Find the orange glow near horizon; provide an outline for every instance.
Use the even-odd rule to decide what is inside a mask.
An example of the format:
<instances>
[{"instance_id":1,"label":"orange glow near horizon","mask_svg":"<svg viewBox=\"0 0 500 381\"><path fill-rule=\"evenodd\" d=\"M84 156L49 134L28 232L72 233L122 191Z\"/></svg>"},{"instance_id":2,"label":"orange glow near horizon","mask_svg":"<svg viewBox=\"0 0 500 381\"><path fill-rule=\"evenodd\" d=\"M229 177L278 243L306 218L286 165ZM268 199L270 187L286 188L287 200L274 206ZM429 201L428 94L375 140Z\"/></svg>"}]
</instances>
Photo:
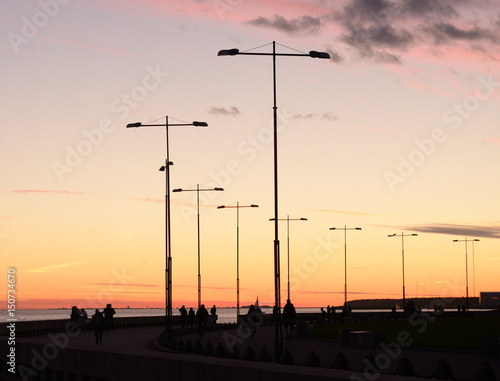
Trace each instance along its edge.
<instances>
[{"instance_id":1,"label":"orange glow near horizon","mask_svg":"<svg viewBox=\"0 0 500 381\"><path fill-rule=\"evenodd\" d=\"M225 192L203 192L200 205L202 303L221 307L236 306L236 211L218 211L217 205L258 204L259 208L239 211L240 304L274 305L274 229L269 219L274 217L273 58L244 55L218 57L220 49L237 48L242 52L269 53L275 40L278 53L328 51L333 60L284 56L276 57L279 219L307 217L308 222L290 223L289 265L286 221L279 224L282 303L286 302L289 266L292 303L297 307L341 306L344 301L344 233L328 229L335 226L360 226L363 231L347 233L347 299L402 298L402 240L386 237L394 233L418 233L418 237L405 239L405 297L464 297L466 292L465 246L452 239L476 238L481 241L467 247L468 295L477 297L481 291L498 291L500 208L498 197L500 182L494 163L500 162L498 116L500 92L498 3L457 2L434 8L429 1L417 10L397 6L381 19L374 18L374 2L347 0L335 2L288 1L126 1L120 3L105 1L67 2L33 36L23 37L23 23L44 11L38 3L1 2L3 44L0 48L4 78L0 92L3 108L0 142L1 187L0 234L1 268L16 268L17 308L102 307L111 302L115 307L165 308L165 173L157 170L165 164L166 144L164 127L126 128L128 123L161 124L164 120L207 121L208 128L172 126L169 130L170 188L223 187ZM195 192L171 193L173 281L173 307L197 306L197 213ZM0 283L0 310L6 306L7 283ZM399 1L376 2L382 8Z\"/></svg>"}]
</instances>

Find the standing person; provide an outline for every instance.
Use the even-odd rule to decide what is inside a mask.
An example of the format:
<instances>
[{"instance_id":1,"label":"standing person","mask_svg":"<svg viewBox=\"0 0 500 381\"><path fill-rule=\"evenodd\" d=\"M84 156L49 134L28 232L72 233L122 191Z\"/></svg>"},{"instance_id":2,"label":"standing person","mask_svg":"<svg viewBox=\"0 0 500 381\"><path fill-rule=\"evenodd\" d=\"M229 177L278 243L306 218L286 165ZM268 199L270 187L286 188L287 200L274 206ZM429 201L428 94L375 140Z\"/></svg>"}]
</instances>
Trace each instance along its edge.
<instances>
[{"instance_id":1,"label":"standing person","mask_svg":"<svg viewBox=\"0 0 500 381\"><path fill-rule=\"evenodd\" d=\"M83 307L81 310L81 316L83 319L87 319L88 317L88 315L85 309Z\"/></svg>"},{"instance_id":2,"label":"standing person","mask_svg":"<svg viewBox=\"0 0 500 381\"><path fill-rule=\"evenodd\" d=\"M251 327L251 337L253 337L256 333L257 324L253 320L258 313L253 304L251 305L250 306L247 315L247 321L248 323ZM273 316L276 320L277 317L274 316L274 309L273 311Z\"/></svg>"},{"instance_id":3,"label":"standing person","mask_svg":"<svg viewBox=\"0 0 500 381\"><path fill-rule=\"evenodd\" d=\"M78 324L78 320L80 316L80 312L78 308L75 306L73 306L71 310L70 319L71 322L75 324Z\"/></svg>"},{"instance_id":4,"label":"standing person","mask_svg":"<svg viewBox=\"0 0 500 381\"><path fill-rule=\"evenodd\" d=\"M183 306L179 309L181 317L181 322L182 330L183 328L184 330L187 319L187 311L184 305L181 305Z\"/></svg>"},{"instance_id":5,"label":"standing person","mask_svg":"<svg viewBox=\"0 0 500 381\"><path fill-rule=\"evenodd\" d=\"M217 309L214 303L213 307L212 307L210 312L211 316L211 323L215 325L217 321L217 316L216 311Z\"/></svg>"},{"instance_id":6,"label":"standing person","mask_svg":"<svg viewBox=\"0 0 500 381\"><path fill-rule=\"evenodd\" d=\"M103 314L98 310L100 309L95 309L95 313L92 318L91 323L92 326L94 330L95 336L96 344L101 343L102 343L104 320Z\"/></svg>"},{"instance_id":7,"label":"standing person","mask_svg":"<svg viewBox=\"0 0 500 381\"><path fill-rule=\"evenodd\" d=\"M208 317L208 312L205 307L203 303L197 311L196 316L198 324L198 330L200 339L202 339L204 335Z\"/></svg>"},{"instance_id":8,"label":"standing person","mask_svg":"<svg viewBox=\"0 0 500 381\"><path fill-rule=\"evenodd\" d=\"M287 339L291 338L293 334L293 330L295 322L296 314L295 308L291 302L290 303L290 299L287 299L287 303L284 307L283 314L283 319L285 330L287 334Z\"/></svg>"},{"instance_id":9,"label":"standing person","mask_svg":"<svg viewBox=\"0 0 500 381\"><path fill-rule=\"evenodd\" d=\"M106 329L112 330L113 328L113 316L116 312L115 311L111 306L111 304L107 304L105 309L103 311L105 322Z\"/></svg>"},{"instance_id":10,"label":"standing person","mask_svg":"<svg viewBox=\"0 0 500 381\"><path fill-rule=\"evenodd\" d=\"M195 313L193 308L191 307L188 314L189 322L192 329L194 327L195 317Z\"/></svg>"}]
</instances>

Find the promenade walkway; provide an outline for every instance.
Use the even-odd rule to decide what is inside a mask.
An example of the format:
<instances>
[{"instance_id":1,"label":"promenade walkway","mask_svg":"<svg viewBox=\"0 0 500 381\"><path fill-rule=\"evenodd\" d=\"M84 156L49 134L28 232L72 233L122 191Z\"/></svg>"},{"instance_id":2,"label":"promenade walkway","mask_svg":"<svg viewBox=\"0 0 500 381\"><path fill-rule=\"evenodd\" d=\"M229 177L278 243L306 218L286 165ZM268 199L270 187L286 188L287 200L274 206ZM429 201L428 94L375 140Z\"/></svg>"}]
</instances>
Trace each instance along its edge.
<instances>
[{"instance_id":1,"label":"promenade walkway","mask_svg":"<svg viewBox=\"0 0 500 381\"><path fill-rule=\"evenodd\" d=\"M286 365L253 361L235 360L210 356L171 352L165 351L155 345L155 340L163 329L158 327L118 329L104 332L103 344L95 344L94 333L90 331L84 331L71 338L63 350L64 356L58 354L50 361L56 363L60 356L64 371L78 375L92 367L96 368L94 378L77 376L63 379L80 380L179 380L217 380L224 374L224 380L252 381L269 380L277 381L312 380L406 380L406 377L395 376L400 356L404 355L410 360L418 377L430 378L438 360L444 359L449 363L455 380L475 380L478 368L485 359L478 353L472 353L404 348L392 346L392 354L379 348L365 348L340 346L339 342L312 338L294 338L284 341L284 349L288 349L294 358L294 365ZM274 327L259 327L253 338L236 329L208 331L200 342L205 347L209 341L215 349L219 344L237 343L241 354L249 345L258 353L264 347L274 353ZM48 334L18 339L19 356L23 358L25 364L29 365L27 358L33 357L32 347L42 354L44 348L52 342ZM381 375L370 373L363 373L363 361L369 353L378 359L380 364L386 364ZM349 370L329 369L339 351L344 354L349 364ZM320 360L320 368L304 367L310 351L315 351ZM496 357L486 359L495 373L496 379L500 381L500 359ZM199 339L197 334L181 336L184 343L188 340L193 344ZM418 380L416 376L407 379ZM4 357L4 349L0 354ZM2 341L2 348L6 347Z\"/></svg>"}]
</instances>

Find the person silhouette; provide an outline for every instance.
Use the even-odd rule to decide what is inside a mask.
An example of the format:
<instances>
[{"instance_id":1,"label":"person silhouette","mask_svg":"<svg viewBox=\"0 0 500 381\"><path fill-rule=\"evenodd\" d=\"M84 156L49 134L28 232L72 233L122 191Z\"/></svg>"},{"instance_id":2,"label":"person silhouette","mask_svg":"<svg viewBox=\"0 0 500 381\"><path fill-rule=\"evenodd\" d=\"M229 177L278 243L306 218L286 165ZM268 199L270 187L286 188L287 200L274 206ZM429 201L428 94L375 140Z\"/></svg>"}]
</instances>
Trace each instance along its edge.
<instances>
[{"instance_id":1,"label":"person silhouette","mask_svg":"<svg viewBox=\"0 0 500 381\"><path fill-rule=\"evenodd\" d=\"M70 319L71 322L75 324L78 324L78 320L80 316L80 312L78 308L75 306L73 306L71 310Z\"/></svg>"},{"instance_id":2,"label":"person silhouette","mask_svg":"<svg viewBox=\"0 0 500 381\"><path fill-rule=\"evenodd\" d=\"M211 309L210 313L211 317L211 323L215 325L217 321L217 315L216 313L217 309L215 305L215 303Z\"/></svg>"},{"instance_id":3,"label":"person silhouette","mask_svg":"<svg viewBox=\"0 0 500 381\"><path fill-rule=\"evenodd\" d=\"M203 303L196 312L196 316L198 324L198 331L200 339L203 339L207 322L208 316L209 316L208 312L205 307Z\"/></svg>"},{"instance_id":4,"label":"person silhouette","mask_svg":"<svg viewBox=\"0 0 500 381\"><path fill-rule=\"evenodd\" d=\"M104 320L103 314L98 310L100 309L95 309L95 313L92 318L91 322L92 328L93 326L95 336L96 344L101 343L102 343Z\"/></svg>"},{"instance_id":5,"label":"person silhouette","mask_svg":"<svg viewBox=\"0 0 500 381\"><path fill-rule=\"evenodd\" d=\"M189 311L188 316L189 323L192 329L194 327L195 317L195 312L193 308L191 307Z\"/></svg>"},{"instance_id":6,"label":"person silhouette","mask_svg":"<svg viewBox=\"0 0 500 381\"><path fill-rule=\"evenodd\" d=\"M81 318L86 319L88 318L88 315L85 309L83 307L81 310Z\"/></svg>"},{"instance_id":7,"label":"person silhouette","mask_svg":"<svg viewBox=\"0 0 500 381\"><path fill-rule=\"evenodd\" d=\"M293 333L294 323L295 325L296 312L295 308L291 302L290 299L287 299L287 302L284 307L283 312L283 321L285 329L285 331L287 334L287 339L290 339L292 337Z\"/></svg>"},{"instance_id":8,"label":"person silhouette","mask_svg":"<svg viewBox=\"0 0 500 381\"><path fill-rule=\"evenodd\" d=\"M181 305L183 306L179 309L181 317L180 322L181 320L181 326L184 330L187 319L187 311L184 305Z\"/></svg>"},{"instance_id":9,"label":"person silhouette","mask_svg":"<svg viewBox=\"0 0 500 381\"><path fill-rule=\"evenodd\" d=\"M113 328L113 316L116 313L111 304L107 304L105 310L104 308L103 312L105 323L106 329L112 330Z\"/></svg>"}]
</instances>

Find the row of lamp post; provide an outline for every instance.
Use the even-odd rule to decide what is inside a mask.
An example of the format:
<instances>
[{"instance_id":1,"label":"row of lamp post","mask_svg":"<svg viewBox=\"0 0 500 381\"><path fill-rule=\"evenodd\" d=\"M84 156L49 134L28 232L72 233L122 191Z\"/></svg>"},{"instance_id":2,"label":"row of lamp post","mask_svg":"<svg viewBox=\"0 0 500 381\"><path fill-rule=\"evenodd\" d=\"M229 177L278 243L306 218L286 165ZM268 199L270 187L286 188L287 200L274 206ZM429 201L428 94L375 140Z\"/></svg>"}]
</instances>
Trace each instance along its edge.
<instances>
[{"instance_id":1,"label":"row of lamp post","mask_svg":"<svg viewBox=\"0 0 500 381\"><path fill-rule=\"evenodd\" d=\"M323 59L329 59L330 55L325 52L311 51L307 53L276 53L276 43L272 41L272 52L267 53L247 52L241 52L237 49L219 50L218 56L250 55L267 56L272 56L273 66L273 129L274 151L274 216L271 220L275 222L273 247L274 251L274 272L275 306L277 317L275 321L275 338L274 342L275 358L278 362L283 350L283 338L281 328L281 302L279 238L278 231L278 190L277 135L277 102L276 79L276 56L299 56ZM166 185L165 202L165 218L166 266L165 270L166 308L165 332L167 343L172 337L172 265L170 215L170 165L174 165L169 159L169 147L168 134L170 126L185 126L208 127L207 122L178 123L170 124L167 116L164 124L152 124L132 123L127 125L128 128L149 127L154 127L158 126L165 127L166 133L166 156L165 165L159 169L165 172ZM200 306L201 294L200 251L199 218L199 191L215 191L222 190L222 188L202 189L197 184L198 212L198 302ZM345 299L347 302L347 251L345 243ZM239 239L238 237L237 292L239 300ZM237 211L237 234L239 238L239 202L236 207ZM404 289L404 246L403 249L403 305L405 300ZM346 231L352 229L345 227L337 230L344 230L346 241ZM290 220L287 216L287 234L289 237L288 224ZM177 191L188 191L179 188ZM289 295L289 280L288 282L288 297ZM402 240L405 235L401 234ZM358 227L353 230L360 230ZM225 208L229 206L220 206Z\"/></svg>"},{"instance_id":2,"label":"row of lamp post","mask_svg":"<svg viewBox=\"0 0 500 381\"><path fill-rule=\"evenodd\" d=\"M205 122L179 123L169 123L167 115L166 117L165 124L143 124L139 122L128 124L126 128L153 127L161 126L165 127L166 135L166 154L165 165L161 166L159 170L165 172L166 189L165 196L165 228L166 266L165 270L166 304L166 312L165 331L167 342L172 338L172 269L171 242L170 203L170 166L174 164L169 159L169 127L176 126L185 126L206 127L209 125ZM173 192L182 192L193 191L197 192L197 221L198 243L198 309L201 304L201 254L200 231L200 192L209 191L223 191L223 188L200 188L198 183L195 189L174 189ZM238 201L236 206L220 205L218 209L229 208L235 208L237 211L237 283L237 317L240 313L240 309L239 296L240 292L239 271L239 209L245 207L258 207L258 205L240 205ZM288 214L286 219L272 218L269 221L287 221L287 298L290 299L290 242L289 225L290 221L307 221L307 218L291 218ZM345 282L344 289L345 303L347 303L347 230L363 230L358 227L333 227L329 230L344 230L344 268L345 272L344 277ZM414 234L395 233L387 236L392 237L400 236L402 248L402 280L403 310L406 305L405 278L404 245L404 237L418 236ZM468 285L468 269L467 246L468 242L477 242L479 239L466 238L462 240L453 240L453 242L465 242L466 286L466 309L469 310ZM282 348L279 340L281 331L279 330L277 335L275 335L275 344L277 344L275 350L279 352ZM279 266L275 271L275 278L279 279ZM276 247L279 249L279 242Z\"/></svg>"}]
</instances>

